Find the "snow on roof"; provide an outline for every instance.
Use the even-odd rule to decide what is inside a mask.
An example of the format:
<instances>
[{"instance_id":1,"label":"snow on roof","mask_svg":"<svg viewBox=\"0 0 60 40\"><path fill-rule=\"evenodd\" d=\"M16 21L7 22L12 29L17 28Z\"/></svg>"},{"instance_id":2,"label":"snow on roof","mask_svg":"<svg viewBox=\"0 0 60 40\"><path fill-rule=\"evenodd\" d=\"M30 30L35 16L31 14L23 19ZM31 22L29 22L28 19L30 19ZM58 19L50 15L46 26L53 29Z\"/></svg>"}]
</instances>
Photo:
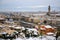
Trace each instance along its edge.
<instances>
[{"instance_id":1,"label":"snow on roof","mask_svg":"<svg viewBox=\"0 0 60 40\"><path fill-rule=\"evenodd\" d=\"M6 26L0 25L0 27L4 27Z\"/></svg>"},{"instance_id":2,"label":"snow on roof","mask_svg":"<svg viewBox=\"0 0 60 40\"><path fill-rule=\"evenodd\" d=\"M5 21L7 23L13 23L15 22Z\"/></svg>"},{"instance_id":3,"label":"snow on roof","mask_svg":"<svg viewBox=\"0 0 60 40\"><path fill-rule=\"evenodd\" d=\"M55 33L50 32L46 34L50 35Z\"/></svg>"},{"instance_id":4,"label":"snow on roof","mask_svg":"<svg viewBox=\"0 0 60 40\"><path fill-rule=\"evenodd\" d=\"M44 26L47 28L52 28L52 26L48 25Z\"/></svg>"},{"instance_id":5,"label":"snow on roof","mask_svg":"<svg viewBox=\"0 0 60 40\"><path fill-rule=\"evenodd\" d=\"M16 29L21 29L21 27L13 27Z\"/></svg>"},{"instance_id":6,"label":"snow on roof","mask_svg":"<svg viewBox=\"0 0 60 40\"><path fill-rule=\"evenodd\" d=\"M22 30L25 30L24 26L23 28L22 26Z\"/></svg>"},{"instance_id":7,"label":"snow on roof","mask_svg":"<svg viewBox=\"0 0 60 40\"><path fill-rule=\"evenodd\" d=\"M0 20L4 20L4 18L0 18Z\"/></svg>"},{"instance_id":8,"label":"snow on roof","mask_svg":"<svg viewBox=\"0 0 60 40\"><path fill-rule=\"evenodd\" d=\"M36 31L36 32L38 31L34 28L27 28L29 32L30 31Z\"/></svg>"},{"instance_id":9,"label":"snow on roof","mask_svg":"<svg viewBox=\"0 0 60 40\"><path fill-rule=\"evenodd\" d=\"M42 30L47 30L44 28L39 28Z\"/></svg>"}]
</instances>

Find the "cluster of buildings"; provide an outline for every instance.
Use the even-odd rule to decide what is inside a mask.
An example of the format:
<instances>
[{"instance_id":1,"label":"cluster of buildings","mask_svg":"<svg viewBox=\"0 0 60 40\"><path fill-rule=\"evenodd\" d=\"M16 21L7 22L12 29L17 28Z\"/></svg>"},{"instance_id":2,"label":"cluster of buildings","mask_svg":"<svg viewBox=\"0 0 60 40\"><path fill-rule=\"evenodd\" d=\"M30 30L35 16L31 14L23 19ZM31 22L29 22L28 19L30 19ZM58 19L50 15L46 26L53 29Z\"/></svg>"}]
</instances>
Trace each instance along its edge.
<instances>
[{"instance_id":1,"label":"cluster of buildings","mask_svg":"<svg viewBox=\"0 0 60 40\"><path fill-rule=\"evenodd\" d=\"M19 26L22 25L23 26L25 25L26 27L29 27L29 26L31 27L34 26L35 27L37 25L39 27L39 24L44 26L40 26L43 30L42 31L43 31L43 34L45 32L45 35L47 32L55 32L55 30L54 27L59 27L60 25L59 24L60 24L60 13L59 12L55 12L55 11L51 12L51 8L50 5L48 6L48 12L0 12L0 24L7 24L7 25L13 25L14 23L15 25L19 25ZM51 26L48 25L51 25ZM47 31L47 30L49 30ZM47 26L48 26L48 27ZM51 27L52 26L52 27Z\"/></svg>"},{"instance_id":2,"label":"cluster of buildings","mask_svg":"<svg viewBox=\"0 0 60 40\"><path fill-rule=\"evenodd\" d=\"M48 8L48 12L25 12L21 13L22 18L24 18L28 21L31 21L37 23L41 23L46 22L46 24L55 25L55 26L59 26L60 22L60 13L59 12L51 11L51 7L49 5Z\"/></svg>"}]
</instances>

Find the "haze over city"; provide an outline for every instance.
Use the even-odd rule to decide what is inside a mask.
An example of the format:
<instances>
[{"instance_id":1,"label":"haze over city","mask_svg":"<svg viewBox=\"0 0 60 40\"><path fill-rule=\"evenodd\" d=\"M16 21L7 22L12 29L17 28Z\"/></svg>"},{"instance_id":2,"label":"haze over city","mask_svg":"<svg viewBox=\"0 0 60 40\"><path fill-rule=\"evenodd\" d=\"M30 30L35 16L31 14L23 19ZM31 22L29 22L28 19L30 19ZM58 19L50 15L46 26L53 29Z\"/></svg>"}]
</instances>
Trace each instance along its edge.
<instances>
[{"instance_id":1,"label":"haze over city","mask_svg":"<svg viewBox=\"0 0 60 40\"><path fill-rule=\"evenodd\" d=\"M49 4L51 6L51 10L55 11L53 10L57 11L60 11L60 4L59 6L60 0L0 0L0 12L3 11L47 11L48 9Z\"/></svg>"}]
</instances>

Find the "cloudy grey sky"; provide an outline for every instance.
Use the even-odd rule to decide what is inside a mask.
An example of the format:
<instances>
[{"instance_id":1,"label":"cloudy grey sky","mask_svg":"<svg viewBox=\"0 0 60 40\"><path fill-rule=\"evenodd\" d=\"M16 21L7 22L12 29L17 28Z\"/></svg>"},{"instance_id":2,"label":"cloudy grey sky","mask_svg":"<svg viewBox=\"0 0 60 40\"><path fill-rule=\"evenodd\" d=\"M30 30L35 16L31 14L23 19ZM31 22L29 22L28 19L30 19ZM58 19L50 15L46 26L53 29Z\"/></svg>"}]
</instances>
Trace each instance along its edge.
<instances>
[{"instance_id":1,"label":"cloudy grey sky","mask_svg":"<svg viewBox=\"0 0 60 40\"><path fill-rule=\"evenodd\" d=\"M60 3L59 5L60 1L60 0L0 0L0 11L47 11L48 4L49 5L51 5L51 10L53 10L60 11Z\"/></svg>"}]
</instances>

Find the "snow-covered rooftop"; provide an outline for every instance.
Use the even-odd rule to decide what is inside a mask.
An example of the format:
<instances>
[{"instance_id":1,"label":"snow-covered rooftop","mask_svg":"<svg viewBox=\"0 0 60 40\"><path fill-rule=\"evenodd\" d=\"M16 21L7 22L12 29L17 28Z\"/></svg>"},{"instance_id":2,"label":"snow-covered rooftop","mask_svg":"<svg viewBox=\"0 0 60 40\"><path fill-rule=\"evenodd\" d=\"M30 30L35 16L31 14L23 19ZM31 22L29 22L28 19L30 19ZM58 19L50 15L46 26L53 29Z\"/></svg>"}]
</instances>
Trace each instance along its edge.
<instances>
[{"instance_id":1,"label":"snow-covered rooftop","mask_svg":"<svg viewBox=\"0 0 60 40\"><path fill-rule=\"evenodd\" d=\"M0 18L0 20L4 20L4 18Z\"/></svg>"},{"instance_id":2,"label":"snow-covered rooftop","mask_svg":"<svg viewBox=\"0 0 60 40\"><path fill-rule=\"evenodd\" d=\"M44 26L47 28L52 28L52 26L48 25Z\"/></svg>"}]
</instances>

